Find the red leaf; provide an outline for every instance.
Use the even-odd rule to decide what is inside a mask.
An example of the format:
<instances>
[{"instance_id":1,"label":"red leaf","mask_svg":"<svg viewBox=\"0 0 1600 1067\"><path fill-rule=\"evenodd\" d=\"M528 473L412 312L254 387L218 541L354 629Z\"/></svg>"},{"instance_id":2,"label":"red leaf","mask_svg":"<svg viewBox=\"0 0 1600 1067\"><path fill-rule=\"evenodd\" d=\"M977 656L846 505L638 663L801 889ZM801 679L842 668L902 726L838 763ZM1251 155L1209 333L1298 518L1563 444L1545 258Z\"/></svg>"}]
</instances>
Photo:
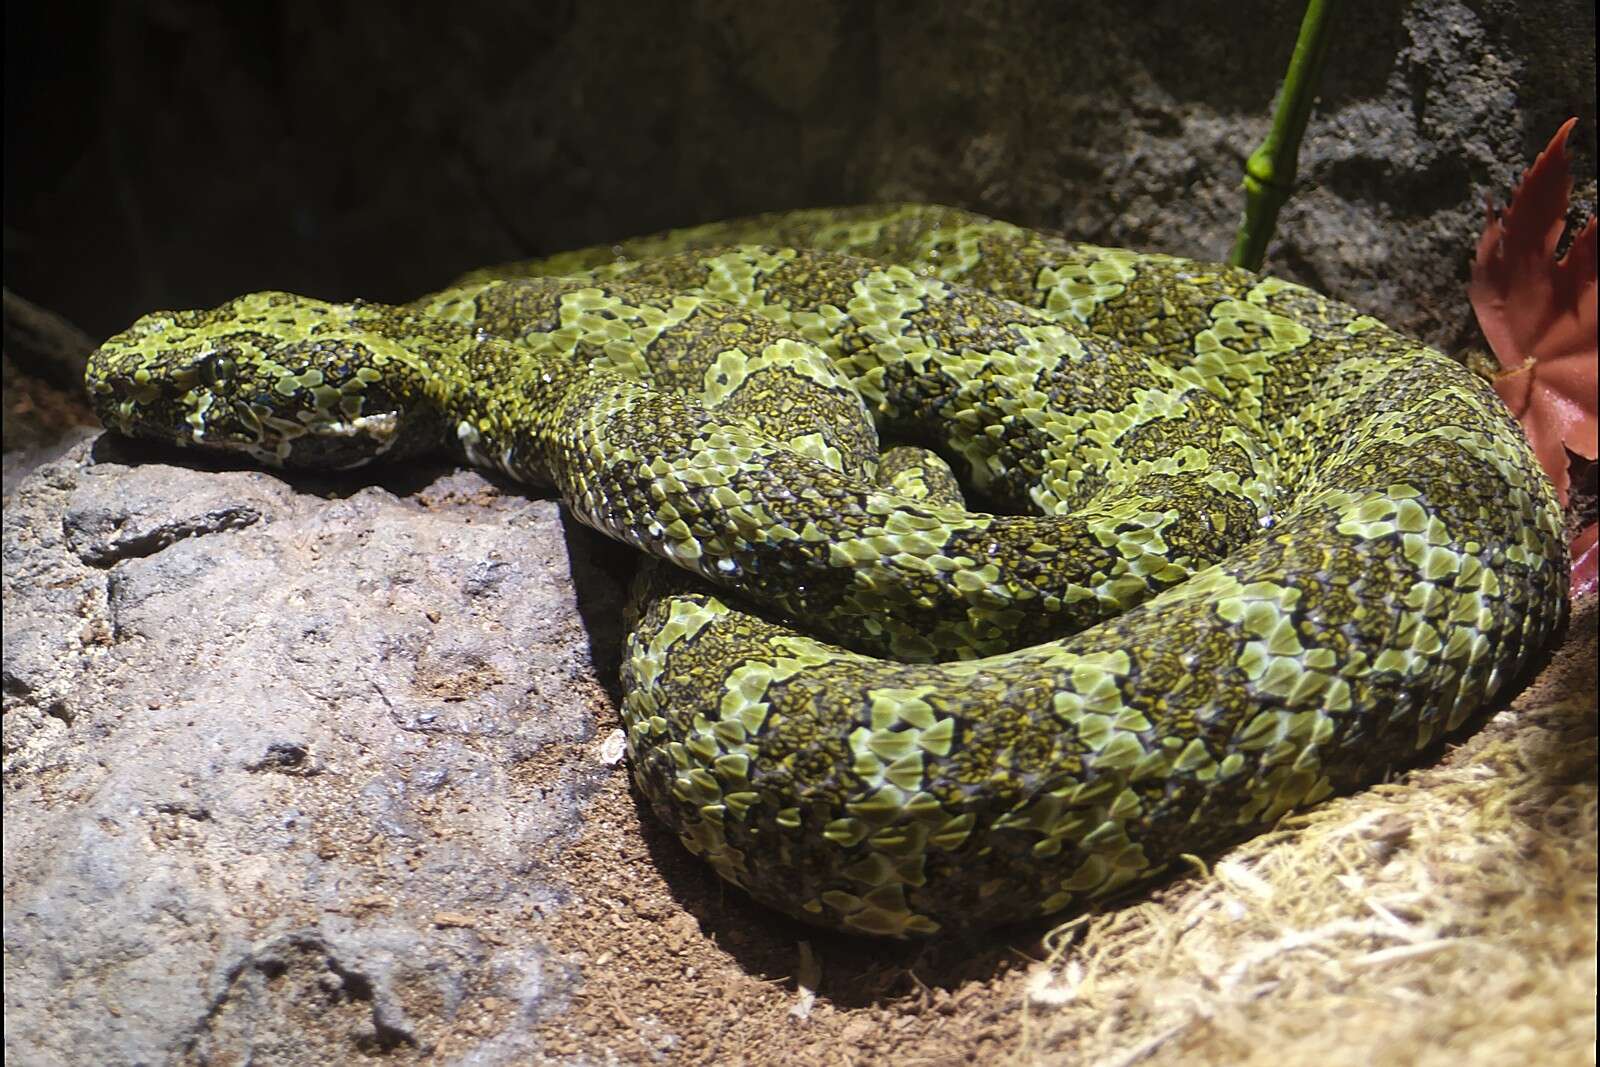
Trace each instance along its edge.
<instances>
[{"instance_id":1,"label":"red leaf","mask_svg":"<svg viewBox=\"0 0 1600 1067\"><path fill-rule=\"evenodd\" d=\"M1592 523L1576 536L1571 547L1572 559L1570 593L1575 598L1600 587L1600 546L1597 542L1597 537L1600 533L1600 524Z\"/></svg>"},{"instance_id":2,"label":"red leaf","mask_svg":"<svg viewBox=\"0 0 1600 1067\"><path fill-rule=\"evenodd\" d=\"M1597 410L1597 313L1596 221L1591 216L1559 261L1553 257L1563 229L1572 184L1565 142L1577 119L1570 119L1560 128L1513 193L1511 202L1498 218L1490 205L1486 228L1479 243L1468 292L1482 330L1504 370L1494 386L1521 423L1563 505L1569 494L1567 448L1588 459L1596 458L1600 414Z\"/></svg>"}]
</instances>

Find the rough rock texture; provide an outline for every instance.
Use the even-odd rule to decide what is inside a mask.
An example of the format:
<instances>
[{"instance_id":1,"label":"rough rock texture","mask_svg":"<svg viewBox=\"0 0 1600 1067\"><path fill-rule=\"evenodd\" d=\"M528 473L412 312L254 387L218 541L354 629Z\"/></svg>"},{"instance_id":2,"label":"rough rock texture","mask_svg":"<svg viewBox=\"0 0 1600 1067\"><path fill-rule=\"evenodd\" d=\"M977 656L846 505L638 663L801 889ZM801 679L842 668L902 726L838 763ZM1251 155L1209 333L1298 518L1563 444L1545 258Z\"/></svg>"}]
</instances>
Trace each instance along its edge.
<instances>
[{"instance_id":1,"label":"rough rock texture","mask_svg":"<svg viewBox=\"0 0 1600 1067\"><path fill-rule=\"evenodd\" d=\"M397 485L290 482L258 471L193 469L141 454L128 466L106 438L40 468L16 493L5 512L6 1048L26 1063L343 1062L357 1052L429 1046L464 1004L500 997L523 1022L479 1050L486 1063L529 1052L527 1023L565 998L569 978L541 947L543 913L562 902L532 856L552 836L573 833L581 799L615 768L584 750L607 703L589 649L617 649L618 584L586 564L569 565L556 503L500 493L474 473L434 472ZM556 757L564 772L534 781L529 762Z\"/></svg>"}]
</instances>

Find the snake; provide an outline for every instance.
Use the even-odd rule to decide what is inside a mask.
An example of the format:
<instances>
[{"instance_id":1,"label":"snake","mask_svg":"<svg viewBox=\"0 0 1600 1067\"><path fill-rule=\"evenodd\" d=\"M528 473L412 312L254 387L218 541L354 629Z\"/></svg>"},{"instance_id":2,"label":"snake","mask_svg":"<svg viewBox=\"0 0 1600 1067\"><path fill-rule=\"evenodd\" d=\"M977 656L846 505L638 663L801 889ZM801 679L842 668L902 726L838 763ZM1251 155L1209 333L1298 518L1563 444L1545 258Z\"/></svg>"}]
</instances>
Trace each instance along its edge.
<instances>
[{"instance_id":1,"label":"snake","mask_svg":"<svg viewBox=\"0 0 1600 1067\"><path fill-rule=\"evenodd\" d=\"M1564 627L1567 610L1562 512L1518 425L1485 382L1440 353L1337 300L1237 267L1086 244L945 206L897 204L793 211L729 220L478 270L408 304L332 303L282 292L251 293L209 310L151 313L104 343L87 367L87 393L108 430L283 468L344 469L440 454L555 493L578 520L641 551L620 672L627 756L640 798L692 853L761 903L816 926L891 939L962 933L1085 907L1272 827L1288 813L1372 784L1488 715Z\"/></svg>"}]
</instances>

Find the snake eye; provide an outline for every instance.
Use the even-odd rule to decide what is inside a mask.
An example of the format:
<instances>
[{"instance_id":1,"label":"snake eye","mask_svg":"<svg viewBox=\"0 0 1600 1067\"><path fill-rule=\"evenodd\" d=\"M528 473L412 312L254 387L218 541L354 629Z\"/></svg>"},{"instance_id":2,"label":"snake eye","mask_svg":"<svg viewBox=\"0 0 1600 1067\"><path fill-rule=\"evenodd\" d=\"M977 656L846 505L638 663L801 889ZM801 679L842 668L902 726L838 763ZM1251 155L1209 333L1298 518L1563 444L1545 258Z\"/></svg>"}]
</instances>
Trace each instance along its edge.
<instances>
[{"instance_id":1,"label":"snake eye","mask_svg":"<svg viewBox=\"0 0 1600 1067\"><path fill-rule=\"evenodd\" d=\"M235 361L226 354L213 353L206 356L199 365L199 375L204 384L214 389L227 384L235 372Z\"/></svg>"}]
</instances>

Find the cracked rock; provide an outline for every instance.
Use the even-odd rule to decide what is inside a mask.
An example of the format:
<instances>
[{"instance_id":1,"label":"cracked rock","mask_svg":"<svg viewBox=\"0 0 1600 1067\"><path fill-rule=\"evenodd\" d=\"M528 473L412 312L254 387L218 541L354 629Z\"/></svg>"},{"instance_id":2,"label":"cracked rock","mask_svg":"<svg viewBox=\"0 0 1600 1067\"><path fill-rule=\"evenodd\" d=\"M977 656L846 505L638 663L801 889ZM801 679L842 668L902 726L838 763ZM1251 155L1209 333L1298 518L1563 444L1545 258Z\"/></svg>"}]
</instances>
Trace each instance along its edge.
<instances>
[{"instance_id":1,"label":"cracked rock","mask_svg":"<svg viewBox=\"0 0 1600 1067\"><path fill-rule=\"evenodd\" d=\"M162 455L124 464L120 446L81 444L20 482L5 512L5 927L8 1048L30 1050L29 1063L339 1062L377 1054L424 1059L454 1018L486 998L515 1005L509 1024L560 1009L570 980L545 950L542 913L564 895L535 858L543 845L575 832L584 799L604 776L626 772L583 759L581 746L614 718L590 651L616 647L617 633L591 634L584 621L620 618L620 580L567 562L567 531L554 501L501 492L472 472L407 472L404 485L298 483L264 471L195 469ZM528 1026L484 1036L476 1062L511 1062L534 1053ZM536 783L523 765L547 751L559 756ZM471 916L461 924L438 924L438 915Z\"/></svg>"}]
</instances>

